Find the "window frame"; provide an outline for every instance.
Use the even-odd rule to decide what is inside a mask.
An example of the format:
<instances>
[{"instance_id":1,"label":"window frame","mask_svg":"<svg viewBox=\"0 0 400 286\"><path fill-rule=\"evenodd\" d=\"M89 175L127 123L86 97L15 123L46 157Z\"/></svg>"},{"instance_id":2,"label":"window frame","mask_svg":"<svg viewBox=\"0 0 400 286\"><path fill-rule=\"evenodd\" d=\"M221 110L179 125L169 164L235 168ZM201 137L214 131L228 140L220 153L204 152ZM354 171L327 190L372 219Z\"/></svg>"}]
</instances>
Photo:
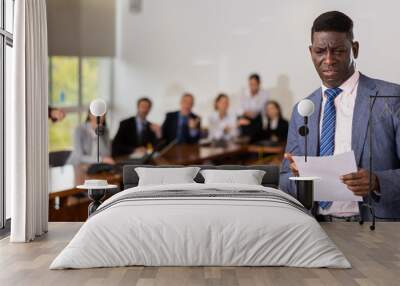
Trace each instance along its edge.
<instances>
[{"instance_id":1,"label":"window frame","mask_svg":"<svg viewBox=\"0 0 400 286\"><path fill-rule=\"evenodd\" d=\"M77 105L71 105L59 107L65 112L66 116L69 114L78 114L78 122L82 122L83 119L86 118L86 114L89 108L89 104L84 104L84 100L83 87L84 83L83 74L83 63L84 59L91 58L87 56L73 56L62 56L65 57L72 57L78 59L78 82L77 80L78 88L77 86L78 94L78 100ZM58 108L58 106L53 106L52 98L53 84L53 57L57 57L60 55L49 55L48 59L49 65L49 78L48 82L49 86L48 88L49 92L49 106L53 107ZM107 112L112 112L112 104L114 96L112 90L113 90L114 74L114 64L113 59L108 57L103 57L110 60L110 83L109 98L110 104L107 108ZM96 58L102 58L101 56ZM109 119L108 122L112 122Z\"/></svg>"},{"instance_id":2,"label":"window frame","mask_svg":"<svg viewBox=\"0 0 400 286\"><path fill-rule=\"evenodd\" d=\"M70 56L78 59L78 78L77 82L78 86L77 85L78 93L78 100L77 105L71 105L59 107L60 108L65 112L66 116L70 114L77 114L78 116L78 122L81 122L82 118L84 112L87 111L88 106L83 106L82 104L83 100L82 87L82 57L80 56ZM53 84L53 57L58 57L55 55L49 55L49 82L48 80L49 88L49 106L53 107L58 108L58 106L53 106L52 98Z\"/></svg>"},{"instance_id":3,"label":"window frame","mask_svg":"<svg viewBox=\"0 0 400 286\"><path fill-rule=\"evenodd\" d=\"M6 119L5 116L6 92L6 83L5 79L6 67L6 60L7 56L6 51L6 46L13 48L13 33L8 32L6 29L6 17L14 17L15 0L11 0L13 7L12 11L13 15L6 15L6 5L5 0L0 0L1 10L0 33L0 60L1 64L0 71L0 236L6 235L10 229L10 219L7 220L6 215L6 203L5 172L5 153L6 155L5 146Z\"/></svg>"}]
</instances>

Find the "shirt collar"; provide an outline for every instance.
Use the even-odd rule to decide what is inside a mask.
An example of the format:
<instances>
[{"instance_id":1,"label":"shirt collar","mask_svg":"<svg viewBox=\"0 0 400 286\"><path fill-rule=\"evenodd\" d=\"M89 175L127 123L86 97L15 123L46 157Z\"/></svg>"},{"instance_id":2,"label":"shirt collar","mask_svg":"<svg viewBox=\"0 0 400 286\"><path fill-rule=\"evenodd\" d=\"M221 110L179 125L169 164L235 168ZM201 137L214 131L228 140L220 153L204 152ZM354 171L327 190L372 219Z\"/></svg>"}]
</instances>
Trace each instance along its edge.
<instances>
[{"instance_id":1,"label":"shirt collar","mask_svg":"<svg viewBox=\"0 0 400 286\"><path fill-rule=\"evenodd\" d=\"M343 94L351 94L354 88L358 82L359 80L360 75L359 71L356 70L350 78L349 78L343 83L338 87L341 89ZM328 88L322 82L321 86L322 90L322 94L325 98L325 92Z\"/></svg>"},{"instance_id":2,"label":"shirt collar","mask_svg":"<svg viewBox=\"0 0 400 286\"><path fill-rule=\"evenodd\" d=\"M261 86L260 88L257 92L257 93L253 95L248 87L247 91L247 96L250 98L255 98L259 96L261 91Z\"/></svg>"},{"instance_id":3,"label":"shirt collar","mask_svg":"<svg viewBox=\"0 0 400 286\"><path fill-rule=\"evenodd\" d=\"M179 118L187 118L190 116L190 112L188 115L183 115L179 110Z\"/></svg>"},{"instance_id":4,"label":"shirt collar","mask_svg":"<svg viewBox=\"0 0 400 286\"><path fill-rule=\"evenodd\" d=\"M140 116L138 116L140 115L136 116L136 121L137 125L142 125L146 123L146 120L142 120Z\"/></svg>"}]
</instances>

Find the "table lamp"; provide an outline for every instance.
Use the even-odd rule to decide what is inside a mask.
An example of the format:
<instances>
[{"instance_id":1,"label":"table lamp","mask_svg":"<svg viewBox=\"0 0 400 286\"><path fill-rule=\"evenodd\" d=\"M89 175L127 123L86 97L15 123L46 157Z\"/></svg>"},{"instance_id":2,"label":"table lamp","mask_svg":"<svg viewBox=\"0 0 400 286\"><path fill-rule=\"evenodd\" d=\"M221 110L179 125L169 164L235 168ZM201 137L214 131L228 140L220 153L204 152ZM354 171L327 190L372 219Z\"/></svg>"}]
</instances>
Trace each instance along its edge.
<instances>
[{"instance_id":1,"label":"table lamp","mask_svg":"<svg viewBox=\"0 0 400 286\"><path fill-rule=\"evenodd\" d=\"M291 177L288 179L295 181L296 187L296 198L303 204L306 209L311 210L313 205L314 197L314 181L320 178L317 177ZM305 143L305 148L304 159L307 163L308 149L308 136L309 132L308 125L308 118L313 114L315 109L314 104L310 99L305 99L300 101L297 107L297 110L300 116L304 117L304 125L300 127L298 131L301 136L304 137Z\"/></svg>"},{"instance_id":2,"label":"table lamp","mask_svg":"<svg viewBox=\"0 0 400 286\"><path fill-rule=\"evenodd\" d=\"M298 131L300 135L304 137L305 141L305 154L304 159L305 157L305 162L307 162L308 149L307 140L309 132L308 125L308 117L312 115L313 114L315 109L314 104L311 100L307 99L303 99L305 100L300 101L297 107L297 110L300 115L304 118L304 125L300 127Z\"/></svg>"},{"instance_id":3,"label":"table lamp","mask_svg":"<svg viewBox=\"0 0 400 286\"><path fill-rule=\"evenodd\" d=\"M96 117L96 128L95 132L97 136L97 162L100 163L99 139L104 133L104 127L100 124L101 116L102 116L106 113L107 109L107 107L105 101L101 99L94 99L90 104L90 113Z\"/></svg>"},{"instance_id":4,"label":"table lamp","mask_svg":"<svg viewBox=\"0 0 400 286\"><path fill-rule=\"evenodd\" d=\"M86 189L88 192L88 196L92 201L88 208L88 214L89 216L95 212L100 205L102 200L105 196L107 189L112 189L118 187L115 185L109 185L107 181L108 180L91 179L85 180L84 185L77 186L77 188L82 189ZM100 99L94 99L90 104L90 113L96 117L96 128L95 132L97 136L97 163L100 163L100 142L100 138L104 133L104 127L101 123L101 117L105 114L107 110L107 106L104 100Z\"/></svg>"}]
</instances>

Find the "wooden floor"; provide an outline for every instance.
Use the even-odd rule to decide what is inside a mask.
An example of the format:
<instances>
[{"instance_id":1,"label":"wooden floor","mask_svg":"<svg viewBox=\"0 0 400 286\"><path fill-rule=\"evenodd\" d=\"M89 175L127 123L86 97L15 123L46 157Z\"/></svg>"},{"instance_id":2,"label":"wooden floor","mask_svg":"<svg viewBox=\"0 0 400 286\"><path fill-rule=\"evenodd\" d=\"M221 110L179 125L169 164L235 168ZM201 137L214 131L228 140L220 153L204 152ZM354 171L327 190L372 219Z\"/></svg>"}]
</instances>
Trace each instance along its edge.
<instances>
[{"instance_id":1,"label":"wooden floor","mask_svg":"<svg viewBox=\"0 0 400 286\"><path fill-rule=\"evenodd\" d=\"M35 285L71 286L90 285L133 285L142 286L165 285L169 286L188 285L253 285L257 286L266 285L382 285L400 285L400 223L378 223L376 232L369 231L368 225L360 226L356 223L334 222L336 223L325 223L323 227L344 253L352 264L353 268L348 270L332 269L312 269L277 267L134 267L91 269L85 270L48 270L49 264L73 236L80 227L82 223L50 223L49 233L36 241L26 244L10 244L7 238L0 241L0 286Z\"/></svg>"}]
</instances>

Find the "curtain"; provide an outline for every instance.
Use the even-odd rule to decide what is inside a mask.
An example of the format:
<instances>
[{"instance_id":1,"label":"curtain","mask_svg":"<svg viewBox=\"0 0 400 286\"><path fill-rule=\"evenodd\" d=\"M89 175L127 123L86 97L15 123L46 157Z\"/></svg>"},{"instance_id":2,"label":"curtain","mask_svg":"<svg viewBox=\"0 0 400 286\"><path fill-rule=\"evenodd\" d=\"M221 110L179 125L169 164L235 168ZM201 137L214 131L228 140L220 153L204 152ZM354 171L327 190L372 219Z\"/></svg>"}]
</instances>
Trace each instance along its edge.
<instances>
[{"instance_id":1,"label":"curtain","mask_svg":"<svg viewBox=\"0 0 400 286\"><path fill-rule=\"evenodd\" d=\"M15 2L14 43L14 54L13 95L10 99L10 110L7 124L10 144L6 148L8 155L8 165L10 169L9 184L7 184L11 189L11 231L10 242L28 242L48 231L48 133L47 129L48 119L48 60L47 37L46 6L46 0L20 0Z\"/></svg>"}]
</instances>

